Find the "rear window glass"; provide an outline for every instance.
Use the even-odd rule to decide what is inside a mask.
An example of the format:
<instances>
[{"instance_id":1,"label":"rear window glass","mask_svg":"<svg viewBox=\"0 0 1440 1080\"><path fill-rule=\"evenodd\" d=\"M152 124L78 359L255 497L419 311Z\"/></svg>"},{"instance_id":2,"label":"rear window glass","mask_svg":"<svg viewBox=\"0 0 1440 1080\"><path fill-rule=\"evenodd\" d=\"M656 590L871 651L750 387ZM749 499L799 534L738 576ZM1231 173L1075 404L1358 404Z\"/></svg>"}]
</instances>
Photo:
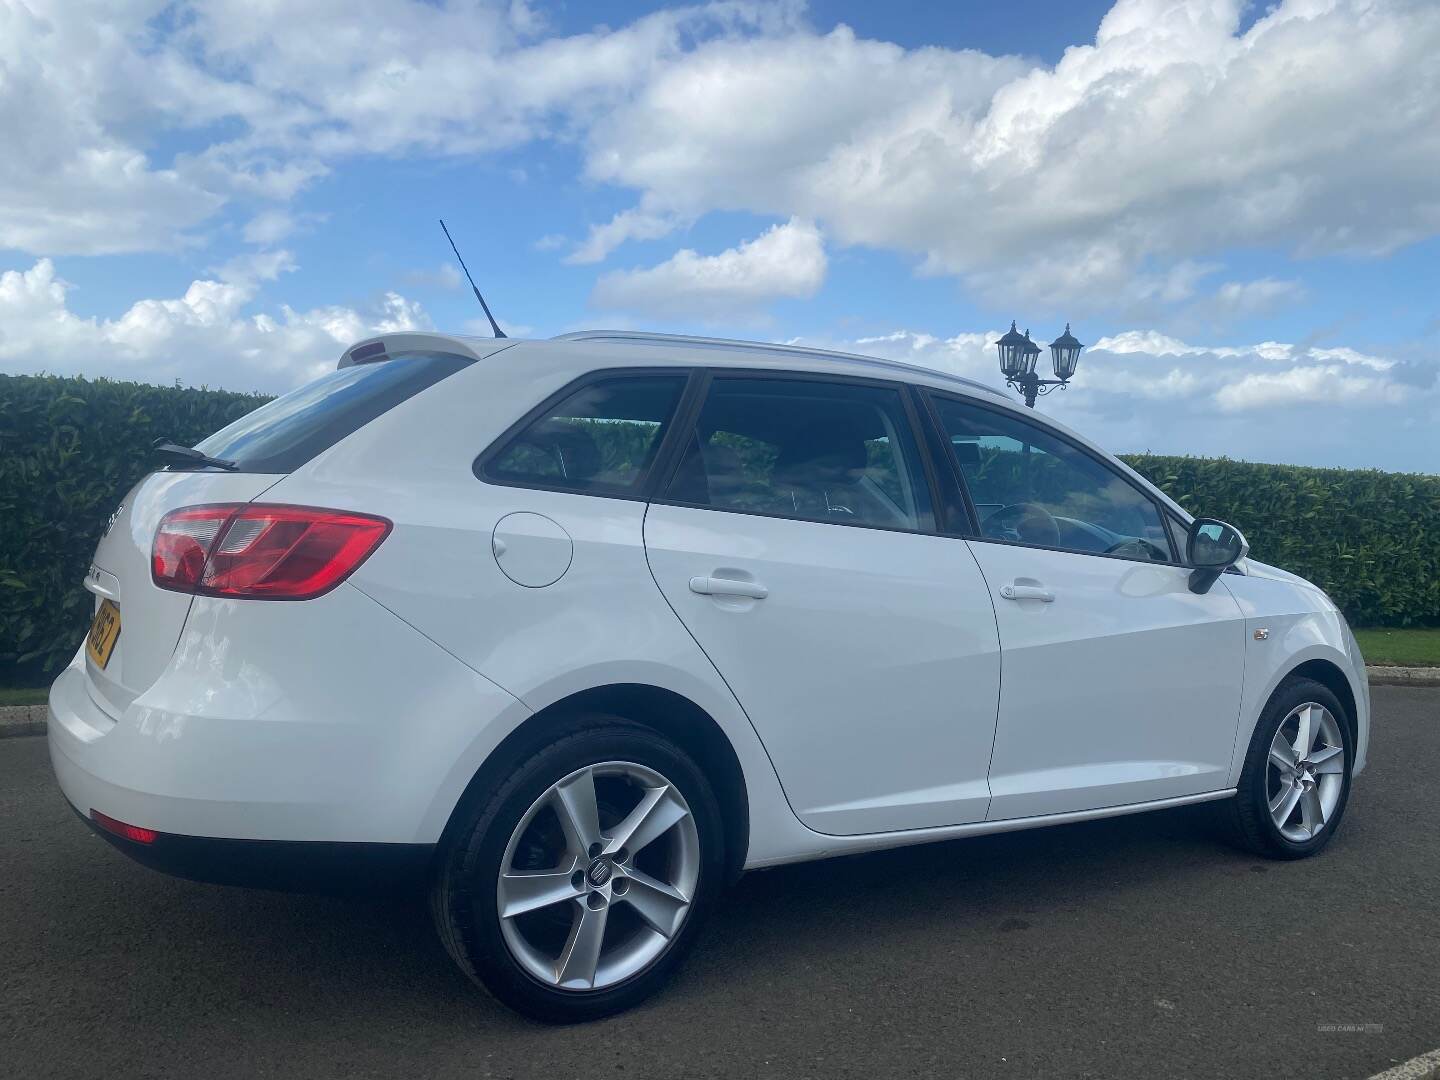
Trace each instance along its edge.
<instances>
[{"instance_id":1,"label":"rear window glass","mask_svg":"<svg viewBox=\"0 0 1440 1080\"><path fill-rule=\"evenodd\" d=\"M272 401L223 428L197 445L196 449L212 457L234 461L242 472L289 473L395 406L474 362L471 358L441 352L417 352L398 355L386 360L340 368Z\"/></svg>"},{"instance_id":2,"label":"rear window glass","mask_svg":"<svg viewBox=\"0 0 1440 1080\"><path fill-rule=\"evenodd\" d=\"M604 494L631 494L640 487L686 382L683 375L621 376L597 380L576 391L510 439L482 467L484 478L502 483Z\"/></svg>"}]
</instances>

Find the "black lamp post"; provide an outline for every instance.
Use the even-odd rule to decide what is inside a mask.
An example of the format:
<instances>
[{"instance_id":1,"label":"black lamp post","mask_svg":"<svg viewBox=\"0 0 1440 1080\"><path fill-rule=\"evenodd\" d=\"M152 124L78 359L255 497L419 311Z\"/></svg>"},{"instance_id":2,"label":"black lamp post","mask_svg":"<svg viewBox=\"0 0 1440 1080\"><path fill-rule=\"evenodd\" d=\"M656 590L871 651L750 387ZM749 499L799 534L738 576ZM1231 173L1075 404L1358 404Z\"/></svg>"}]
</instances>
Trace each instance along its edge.
<instances>
[{"instance_id":1,"label":"black lamp post","mask_svg":"<svg viewBox=\"0 0 1440 1080\"><path fill-rule=\"evenodd\" d=\"M1041 379L1034 372L1042 349L1031 341L1028 329L1023 335L1017 331L1013 320L1011 330L996 342L1002 372L1008 384L1022 393L1027 406L1033 408L1037 397L1048 393L1056 387L1066 385L1075 374L1082 345L1071 333L1068 322L1063 334L1050 344L1055 379Z\"/></svg>"}]
</instances>

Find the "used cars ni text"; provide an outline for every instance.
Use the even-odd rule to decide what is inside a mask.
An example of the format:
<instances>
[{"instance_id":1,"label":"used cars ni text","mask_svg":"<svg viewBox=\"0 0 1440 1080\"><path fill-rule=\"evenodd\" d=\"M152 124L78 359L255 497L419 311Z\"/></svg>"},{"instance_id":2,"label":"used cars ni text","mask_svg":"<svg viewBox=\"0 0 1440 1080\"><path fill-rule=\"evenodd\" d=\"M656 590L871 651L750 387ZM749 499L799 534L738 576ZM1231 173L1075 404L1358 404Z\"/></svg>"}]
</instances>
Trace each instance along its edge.
<instances>
[{"instance_id":1,"label":"used cars ni text","mask_svg":"<svg viewBox=\"0 0 1440 1080\"><path fill-rule=\"evenodd\" d=\"M128 855L163 870L205 880L296 888L388 879L426 882L439 935L461 969L528 1016L564 1021L603 1016L644 999L677 967L727 882L746 868L1209 801L1243 845L1277 859L1313 855L1335 834L1368 746L1369 700L1362 659L1341 614L1317 586L1252 559L1234 527L1196 518L1092 442L976 383L885 360L761 344L591 331L545 342L401 332L357 343L331 373L246 415L140 481L113 516L85 581L96 606L91 632L49 694L49 743L60 786L79 814Z\"/></svg>"}]
</instances>

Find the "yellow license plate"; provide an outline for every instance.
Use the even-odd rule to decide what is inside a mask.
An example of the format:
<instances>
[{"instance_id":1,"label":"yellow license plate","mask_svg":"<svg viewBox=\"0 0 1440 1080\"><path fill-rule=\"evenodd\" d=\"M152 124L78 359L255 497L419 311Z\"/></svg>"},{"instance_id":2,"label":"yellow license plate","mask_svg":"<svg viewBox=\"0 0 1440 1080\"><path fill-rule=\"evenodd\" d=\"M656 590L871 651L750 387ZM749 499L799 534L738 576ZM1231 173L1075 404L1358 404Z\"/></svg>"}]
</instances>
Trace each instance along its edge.
<instances>
[{"instance_id":1,"label":"yellow license plate","mask_svg":"<svg viewBox=\"0 0 1440 1080\"><path fill-rule=\"evenodd\" d=\"M121 630L121 623L118 605L111 600L104 599L94 617L87 638L86 648L89 659L103 670L107 665Z\"/></svg>"}]
</instances>

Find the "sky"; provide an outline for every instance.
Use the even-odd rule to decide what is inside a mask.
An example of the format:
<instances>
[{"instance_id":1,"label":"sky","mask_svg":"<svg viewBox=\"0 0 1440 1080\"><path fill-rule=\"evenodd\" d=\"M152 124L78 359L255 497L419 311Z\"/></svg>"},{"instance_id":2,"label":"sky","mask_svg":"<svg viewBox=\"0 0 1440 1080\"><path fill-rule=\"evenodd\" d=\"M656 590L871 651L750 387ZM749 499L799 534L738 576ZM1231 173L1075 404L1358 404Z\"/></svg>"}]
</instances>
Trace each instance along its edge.
<instances>
[{"instance_id":1,"label":"sky","mask_svg":"<svg viewBox=\"0 0 1440 1080\"><path fill-rule=\"evenodd\" d=\"M723 0L686 6L614 0L214 0L206 3L0 0L0 373L46 372L281 393L330 368L354 339L406 327L488 333L436 221L444 216L501 325L513 336L545 337L581 328L635 328L815 345L904 359L1000 385L994 340L1015 320L1043 346L1069 324L1086 347L1074 382L1038 407L1117 452L1189 453L1267 461L1440 473L1440 5L1430 0L1019 0L936 4L907 0Z\"/></svg>"}]
</instances>

